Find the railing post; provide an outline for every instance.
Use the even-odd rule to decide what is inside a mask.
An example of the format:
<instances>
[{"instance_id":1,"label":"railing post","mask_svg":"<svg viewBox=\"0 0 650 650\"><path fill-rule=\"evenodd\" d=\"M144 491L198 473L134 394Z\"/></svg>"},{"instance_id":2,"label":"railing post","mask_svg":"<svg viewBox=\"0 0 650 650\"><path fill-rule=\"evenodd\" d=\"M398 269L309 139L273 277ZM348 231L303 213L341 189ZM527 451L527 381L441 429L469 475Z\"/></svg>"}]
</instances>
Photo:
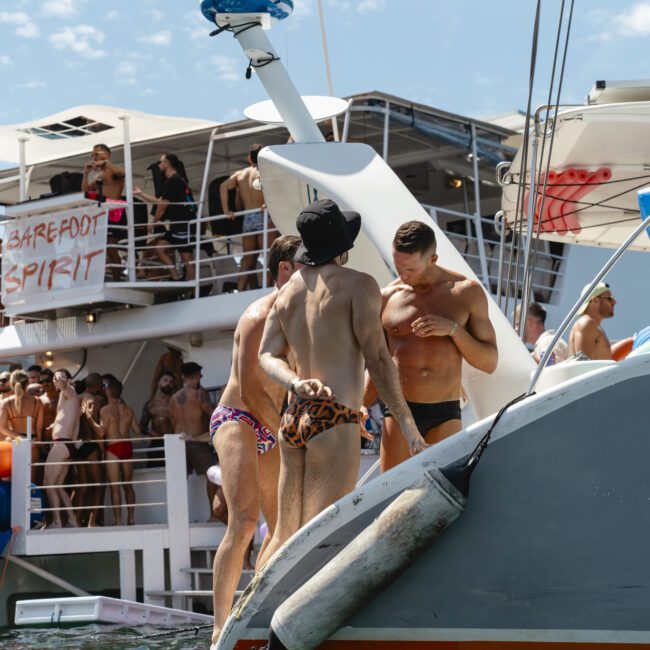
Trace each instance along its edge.
<instances>
[{"instance_id":1,"label":"railing post","mask_svg":"<svg viewBox=\"0 0 650 650\"><path fill-rule=\"evenodd\" d=\"M195 237L195 258L194 262L195 282L195 297L197 300L200 296L200 261L201 247L202 215L197 210L195 228L196 226Z\"/></svg>"},{"instance_id":2,"label":"railing post","mask_svg":"<svg viewBox=\"0 0 650 650\"><path fill-rule=\"evenodd\" d=\"M352 110L353 98L349 102L348 107L345 113L343 129L342 142L347 142L349 133L350 117Z\"/></svg>"},{"instance_id":3,"label":"railing post","mask_svg":"<svg viewBox=\"0 0 650 650\"><path fill-rule=\"evenodd\" d=\"M266 289L268 285L267 277L268 259L268 210L265 208L263 212L263 244L262 259L263 273L262 288Z\"/></svg>"},{"instance_id":4,"label":"railing post","mask_svg":"<svg viewBox=\"0 0 650 650\"><path fill-rule=\"evenodd\" d=\"M383 139L383 152L382 156L384 161L388 161L389 130L390 120L390 104L387 99L385 102L384 126Z\"/></svg>"},{"instance_id":5,"label":"railing post","mask_svg":"<svg viewBox=\"0 0 650 650\"><path fill-rule=\"evenodd\" d=\"M472 149L472 158L474 181L475 209L475 221L477 241L479 252L479 257L483 282L487 290L490 290L485 247L482 228L480 201L480 190L479 186L480 182L478 164L478 152L476 130L475 122L471 122L470 127L471 131Z\"/></svg>"},{"instance_id":6,"label":"railing post","mask_svg":"<svg viewBox=\"0 0 650 650\"><path fill-rule=\"evenodd\" d=\"M14 533L16 536L14 544L14 552L23 552L25 534L31 527L30 511L31 499L31 417L28 417L28 434L27 439L18 438L13 440L12 447L12 472L11 527L19 529ZM15 542L19 542L18 547Z\"/></svg>"},{"instance_id":7,"label":"railing post","mask_svg":"<svg viewBox=\"0 0 650 650\"><path fill-rule=\"evenodd\" d=\"M437 209L433 206L428 206L428 211L433 222L437 225L438 225Z\"/></svg>"},{"instance_id":8,"label":"railing post","mask_svg":"<svg viewBox=\"0 0 650 650\"><path fill-rule=\"evenodd\" d=\"M30 139L26 136L18 136L19 150L19 199L21 203L27 200L27 185L26 162L26 142Z\"/></svg>"},{"instance_id":9,"label":"railing post","mask_svg":"<svg viewBox=\"0 0 650 650\"><path fill-rule=\"evenodd\" d=\"M167 504L167 522L169 538L169 567L170 585L172 590L190 589L190 575L182 571L190 566L190 545L189 522L188 493L186 475L186 459L185 442L176 434L169 434L164 437L165 469ZM174 598L173 607L181 607L180 599Z\"/></svg>"},{"instance_id":10,"label":"railing post","mask_svg":"<svg viewBox=\"0 0 650 650\"><path fill-rule=\"evenodd\" d=\"M129 116L122 114L119 118L123 124L124 152L125 178L125 185L127 201L126 211L127 215L127 239L128 243L127 254L127 269L129 282L136 282L135 255L134 214L133 191L133 172L130 139Z\"/></svg>"}]
</instances>

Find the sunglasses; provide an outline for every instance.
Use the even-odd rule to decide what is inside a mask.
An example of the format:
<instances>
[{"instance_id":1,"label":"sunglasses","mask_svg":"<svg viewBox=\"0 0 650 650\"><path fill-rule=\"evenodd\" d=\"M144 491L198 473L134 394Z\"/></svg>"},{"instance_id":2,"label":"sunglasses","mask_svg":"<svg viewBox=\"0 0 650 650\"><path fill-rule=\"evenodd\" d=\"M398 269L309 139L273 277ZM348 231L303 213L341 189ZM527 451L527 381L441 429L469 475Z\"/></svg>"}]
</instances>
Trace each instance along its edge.
<instances>
[{"instance_id":1,"label":"sunglasses","mask_svg":"<svg viewBox=\"0 0 650 650\"><path fill-rule=\"evenodd\" d=\"M9 378L0 378L0 383L7 383L9 380Z\"/></svg>"}]
</instances>

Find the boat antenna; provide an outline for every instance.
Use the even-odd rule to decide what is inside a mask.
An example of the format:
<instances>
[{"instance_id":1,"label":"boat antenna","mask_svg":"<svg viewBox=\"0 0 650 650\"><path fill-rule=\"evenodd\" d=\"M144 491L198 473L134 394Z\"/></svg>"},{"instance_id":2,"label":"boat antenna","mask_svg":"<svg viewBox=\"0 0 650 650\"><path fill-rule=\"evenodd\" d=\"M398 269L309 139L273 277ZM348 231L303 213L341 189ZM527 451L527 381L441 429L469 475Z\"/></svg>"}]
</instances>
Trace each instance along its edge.
<instances>
[{"instance_id":1,"label":"boat antenna","mask_svg":"<svg viewBox=\"0 0 650 650\"><path fill-rule=\"evenodd\" d=\"M324 13L322 4L322 0L318 0L319 19L323 50L324 59L326 74L329 95L334 97L333 85L332 81L329 57L325 24ZM332 123L332 127L335 141L339 142L339 135L338 124L336 116L331 117Z\"/></svg>"},{"instance_id":2,"label":"boat antenna","mask_svg":"<svg viewBox=\"0 0 650 650\"><path fill-rule=\"evenodd\" d=\"M488 430L468 457L455 462L439 470L465 497L469 497L469 481L471 476L488 444L494 429L501 418L509 408L530 395L529 393L523 393L510 401L499 410Z\"/></svg>"}]
</instances>

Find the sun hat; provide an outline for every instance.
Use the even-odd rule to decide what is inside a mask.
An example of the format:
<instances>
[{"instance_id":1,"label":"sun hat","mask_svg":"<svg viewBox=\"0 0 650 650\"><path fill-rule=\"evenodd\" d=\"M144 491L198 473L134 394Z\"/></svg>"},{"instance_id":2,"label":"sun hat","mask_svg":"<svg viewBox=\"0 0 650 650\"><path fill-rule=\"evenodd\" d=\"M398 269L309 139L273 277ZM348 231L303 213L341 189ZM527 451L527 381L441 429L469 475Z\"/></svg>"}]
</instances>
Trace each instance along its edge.
<instances>
[{"instance_id":1,"label":"sun hat","mask_svg":"<svg viewBox=\"0 0 650 650\"><path fill-rule=\"evenodd\" d=\"M297 228L302 239L302 243L296 252L294 260L305 265L314 266L327 263L352 248L360 230L361 218L360 213L348 211L341 211L338 205L329 199L322 199L311 203L301 211L296 222Z\"/></svg>"},{"instance_id":2,"label":"sun hat","mask_svg":"<svg viewBox=\"0 0 650 650\"><path fill-rule=\"evenodd\" d=\"M580 316L584 314L589 305L590 301L595 298L610 290L610 286L604 282L600 282L587 295L588 290L591 283L587 284L583 289L581 293L581 297L586 295L583 302L576 315L576 316Z\"/></svg>"}]
</instances>

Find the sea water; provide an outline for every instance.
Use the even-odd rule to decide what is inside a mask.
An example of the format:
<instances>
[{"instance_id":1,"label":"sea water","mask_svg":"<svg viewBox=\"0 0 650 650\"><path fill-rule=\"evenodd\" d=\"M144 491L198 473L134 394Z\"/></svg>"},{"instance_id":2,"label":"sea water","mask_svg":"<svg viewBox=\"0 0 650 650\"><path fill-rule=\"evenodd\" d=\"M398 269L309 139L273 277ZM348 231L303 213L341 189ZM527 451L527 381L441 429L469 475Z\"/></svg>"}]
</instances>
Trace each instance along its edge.
<instances>
[{"instance_id":1,"label":"sea water","mask_svg":"<svg viewBox=\"0 0 650 650\"><path fill-rule=\"evenodd\" d=\"M0 630L0 649L7 650L94 650L102 649L113 650L149 650L165 648L167 650L206 650L210 647L211 626L197 629L186 626L167 628L148 626L131 627L122 625L106 625L91 624L84 626L78 626L66 628L30 628L24 627ZM161 634L167 632L165 636Z\"/></svg>"}]
</instances>

